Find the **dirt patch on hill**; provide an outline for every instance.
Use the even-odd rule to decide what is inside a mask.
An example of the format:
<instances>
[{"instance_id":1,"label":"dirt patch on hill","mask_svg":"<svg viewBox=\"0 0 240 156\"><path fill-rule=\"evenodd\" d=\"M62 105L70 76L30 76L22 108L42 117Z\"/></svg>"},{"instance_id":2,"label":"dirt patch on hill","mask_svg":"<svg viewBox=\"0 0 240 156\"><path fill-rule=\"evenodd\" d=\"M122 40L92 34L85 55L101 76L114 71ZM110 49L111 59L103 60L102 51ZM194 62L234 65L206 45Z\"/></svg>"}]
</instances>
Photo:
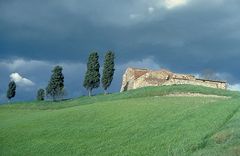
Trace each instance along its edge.
<instances>
[{"instance_id":1,"label":"dirt patch on hill","mask_svg":"<svg viewBox=\"0 0 240 156\"><path fill-rule=\"evenodd\" d=\"M175 93L173 94L169 94L164 96L171 97L207 97L218 98L229 99L232 97L225 96L211 95L202 94L198 93Z\"/></svg>"}]
</instances>

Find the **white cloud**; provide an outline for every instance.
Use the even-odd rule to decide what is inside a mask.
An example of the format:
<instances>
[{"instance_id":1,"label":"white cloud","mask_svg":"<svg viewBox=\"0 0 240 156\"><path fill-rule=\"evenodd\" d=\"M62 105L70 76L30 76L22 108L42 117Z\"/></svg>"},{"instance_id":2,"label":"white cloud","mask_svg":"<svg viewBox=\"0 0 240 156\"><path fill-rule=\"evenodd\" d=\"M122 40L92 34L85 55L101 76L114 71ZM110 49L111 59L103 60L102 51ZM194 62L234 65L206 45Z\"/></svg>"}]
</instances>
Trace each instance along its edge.
<instances>
[{"instance_id":1,"label":"white cloud","mask_svg":"<svg viewBox=\"0 0 240 156\"><path fill-rule=\"evenodd\" d=\"M234 85L229 85L228 88L229 90L236 91L240 91L240 84L232 84Z\"/></svg>"},{"instance_id":2,"label":"white cloud","mask_svg":"<svg viewBox=\"0 0 240 156\"><path fill-rule=\"evenodd\" d=\"M131 14L129 15L130 19L135 19L139 17L139 15L137 14Z\"/></svg>"},{"instance_id":3,"label":"white cloud","mask_svg":"<svg viewBox=\"0 0 240 156\"><path fill-rule=\"evenodd\" d=\"M148 10L148 11L151 15L155 10L153 7L149 7Z\"/></svg>"},{"instance_id":4,"label":"white cloud","mask_svg":"<svg viewBox=\"0 0 240 156\"><path fill-rule=\"evenodd\" d=\"M17 59L0 61L0 71L4 71L7 75L0 75L0 78L3 79L3 78L8 81L8 75L10 75L11 77L10 78L15 80L16 84L17 82L19 86L26 86L30 87L33 83L35 88L41 88L46 86L50 77L51 71L54 67L54 66L59 65L63 67L63 73L66 78L66 84L69 84L78 79L81 78L80 74L82 73L84 74L86 69L86 65L85 63L73 62L53 62L41 60L28 60L19 58ZM31 80L24 78L20 75L23 73L27 75L31 75Z\"/></svg>"},{"instance_id":5,"label":"white cloud","mask_svg":"<svg viewBox=\"0 0 240 156\"><path fill-rule=\"evenodd\" d=\"M150 69L157 70L161 69L160 65L154 61L150 56L149 58L141 59L143 60L134 61L130 61L124 64L118 65L115 67L118 69L126 70L128 67L139 68L146 68Z\"/></svg>"},{"instance_id":6,"label":"white cloud","mask_svg":"<svg viewBox=\"0 0 240 156\"><path fill-rule=\"evenodd\" d=\"M9 61L4 61L0 62L0 67L7 68L9 71L14 72L19 71L17 70L28 71L35 70L35 69L40 67L43 68L49 66L49 63L44 61L34 60L26 60L19 58L20 59L16 59L11 61L7 60Z\"/></svg>"},{"instance_id":7,"label":"white cloud","mask_svg":"<svg viewBox=\"0 0 240 156\"><path fill-rule=\"evenodd\" d=\"M197 78L201 78L201 74L197 73L192 73L194 74L190 74L196 77Z\"/></svg>"},{"instance_id":8,"label":"white cloud","mask_svg":"<svg viewBox=\"0 0 240 156\"><path fill-rule=\"evenodd\" d=\"M187 0L165 0L165 4L164 2L166 8L168 9L172 9L179 6L186 5L187 4Z\"/></svg>"},{"instance_id":9,"label":"white cloud","mask_svg":"<svg viewBox=\"0 0 240 156\"><path fill-rule=\"evenodd\" d=\"M20 86L25 86L23 87L30 86L34 86L35 85L34 82L33 82L30 80L21 76L19 73L12 73L10 76L11 81L13 81Z\"/></svg>"},{"instance_id":10,"label":"white cloud","mask_svg":"<svg viewBox=\"0 0 240 156\"><path fill-rule=\"evenodd\" d=\"M53 62L53 63L48 61L36 60L27 60L19 58L11 61L4 61L0 62L0 68L4 68L9 70L9 71L14 73L15 72L22 72L27 73L35 71L41 69L45 69L43 70L48 71L52 70L53 67L57 65L60 65L64 67L64 69L72 71L73 70L79 69L79 68L83 69L86 65L82 63L76 63L62 62L56 63L58 62Z\"/></svg>"}]
</instances>

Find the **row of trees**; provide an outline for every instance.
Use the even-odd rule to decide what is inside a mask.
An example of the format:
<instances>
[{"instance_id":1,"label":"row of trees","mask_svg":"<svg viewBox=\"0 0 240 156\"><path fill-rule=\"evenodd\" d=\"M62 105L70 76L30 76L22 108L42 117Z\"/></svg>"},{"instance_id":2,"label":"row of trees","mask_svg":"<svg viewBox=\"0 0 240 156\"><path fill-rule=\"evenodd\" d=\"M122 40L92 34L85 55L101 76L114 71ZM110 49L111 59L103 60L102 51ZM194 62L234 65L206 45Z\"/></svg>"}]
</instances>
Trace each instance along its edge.
<instances>
[{"instance_id":1,"label":"row of trees","mask_svg":"<svg viewBox=\"0 0 240 156\"><path fill-rule=\"evenodd\" d=\"M103 69L102 76L101 78L99 70L100 72L99 56L97 52L94 52L90 54L88 59L87 66L87 70L85 74L83 85L88 91L89 96L92 96L92 90L100 87L100 81L104 90L104 94L107 94L107 90L110 86L112 82L115 69L114 68L114 64L115 56L113 52L112 51L108 51L105 56ZM52 74L50 80L46 89L46 95L45 94L45 90L43 89L39 89L37 93L37 100L41 101L45 99L45 96L48 96L52 97L54 101L61 99L64 95L65 91L64 90L64 77L63 72L62 74L63 69L61 66L57 66L52 70Z\"/></svg>"},{"instance_id":2,"label":"row of trees","mask_svg":"<svg viewBox=\"0 0 240 156\"><path fill-rule=\"evenodd\" d=\"M90 54L87 65L87 72L86 72L83 86L88 90L89 96L93 95L92 94L92 90L99 87L100 85L100 75L99 71L100 67L99 62L99 58L98 53L95 52ZM115 57L113 52L108 52L105 56L104 66L103 68L103 72L101 80L103 89L104 89L104 93L107 94L107 90L111 84L111 82L112 82L115 69L114 68L114 59Z\"/></svg>"},{"instance_id":3,"label":"row of trees","mask_svg":"<svg viewBox=\"0 0 240 156\"><path fill-rule=\"evenodd\" d=\"M97 52L94 52L89 55L87 66L87 71L86 71L83 85L88 91L89 96L93 95L92 94L92 90L100 87L100 81L104 90L104 94L107 94L107 90L110 86L112 82L115 69L114 70L115 62L114 64L115 57L114 53L112 51L108 51L105 56L103 70L101 80L100 79L100 72L99 56ZM37 100L41 101L45 100L45 96L53 97L51 98L55 101L62 98L63 97L65 93L64 86L64 77L63 72L62 74L63 69L61 66L57 66L52 70L52 74L46 90L40 88L37 92ZM11 100L16 94L16 83L13 81L11 81L8 86L7 95L8 100Z\"/></svg>"}]
</instances>

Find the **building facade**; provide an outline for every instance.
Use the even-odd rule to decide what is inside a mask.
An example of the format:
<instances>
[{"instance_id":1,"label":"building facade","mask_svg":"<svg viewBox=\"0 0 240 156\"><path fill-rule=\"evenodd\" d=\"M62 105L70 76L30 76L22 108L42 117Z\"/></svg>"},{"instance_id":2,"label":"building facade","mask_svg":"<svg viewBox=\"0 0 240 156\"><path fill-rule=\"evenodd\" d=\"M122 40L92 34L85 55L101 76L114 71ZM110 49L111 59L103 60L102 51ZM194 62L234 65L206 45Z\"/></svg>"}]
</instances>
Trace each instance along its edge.
<instances>
[{"instance_id":1,"label":"building facade","mask_svg":"<svg viewBox=\"0 0 240 156\"><path fill-rule=\"evenodd\" d=\"M133 89L142 88L140 87L155 86L168 85L185 84L196 85L214 88L223 89L227 89L227 83L223 81L201 79L199 79L192 75L181 74L177 74L167 70L162 70L156 71L145 69L132 68L128 68L124 74L123 77L121 89L121 92Z\"/></svg>"}]
</instances>

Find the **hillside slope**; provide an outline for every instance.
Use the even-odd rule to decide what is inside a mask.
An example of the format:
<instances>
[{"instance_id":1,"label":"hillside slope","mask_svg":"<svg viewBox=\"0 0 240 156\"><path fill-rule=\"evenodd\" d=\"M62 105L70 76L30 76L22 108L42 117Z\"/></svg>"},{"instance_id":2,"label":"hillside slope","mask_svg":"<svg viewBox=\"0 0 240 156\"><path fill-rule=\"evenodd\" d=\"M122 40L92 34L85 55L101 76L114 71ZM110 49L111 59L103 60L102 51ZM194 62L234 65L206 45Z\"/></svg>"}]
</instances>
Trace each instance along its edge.
<instances>
[{"instance_id":1,"label":"hillside slope","mask_svg":"<svg viewBox=\"0 0 240 156\"><path fill-rule=\"evenodd\" d=\"M149 87L123 93L114 94L106 96L84 97L74 100L65 101L60 103L45 102L41 103L35 102L1 106L0 109L0 155L227 155L235 155L239 154L240 148L239 132L240 126L239 122L240 118L239 106L240 107L238 92L232 92L201 87L189 86L165 86L163 87ZM191 93L211 94L232 97L227 99L208 97L171 97L161 96L176 93Z\"/></svg>"}]
</instances>

